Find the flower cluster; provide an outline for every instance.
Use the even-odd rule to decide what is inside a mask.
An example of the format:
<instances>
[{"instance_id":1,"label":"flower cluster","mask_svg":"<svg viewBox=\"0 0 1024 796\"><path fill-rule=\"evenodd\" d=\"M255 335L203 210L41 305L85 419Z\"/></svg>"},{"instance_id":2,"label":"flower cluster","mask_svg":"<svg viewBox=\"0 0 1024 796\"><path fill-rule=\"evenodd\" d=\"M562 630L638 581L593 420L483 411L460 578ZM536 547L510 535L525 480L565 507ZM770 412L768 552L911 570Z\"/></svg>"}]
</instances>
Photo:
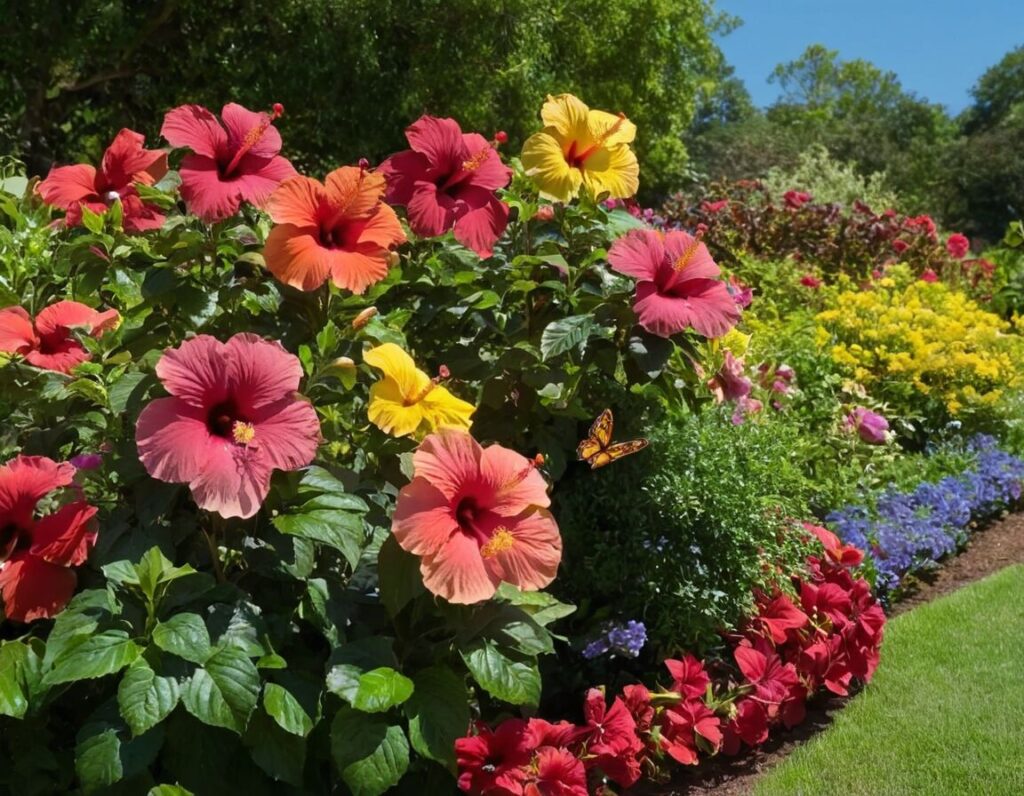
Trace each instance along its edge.
<instances>
[{"instance_id":1,"label":"flower cluster","mask_svg":"<svg viewBox=\"0 0 1024 796\"><path fill-rule=\"evenodd\" d=\"M582 654L586 659L594 659L610 652L632 658L637 657L647 642L647 631L644 624L636 620L630 620L624 623L614 623L610 626L603 629L600 634L584 647Z\"/></svg>"},{"instance_id":2,"label":"flower cluster","mask_svg":"<svg viewBox=\"0 0 1024 796\"><path fill-rule=\"evenodd\" d=\"M847 506L831 513L826 520L846 542L868 551L877 573L877 587L890 591L898 587L904 575L930 564L955 551L965 541L973 520L982 519L1013 505L1020 499L1024 474L1024 461L1000 450L992 437L980 436L973 438L968 448L977 456L974 467L957 476L949 476L935 483L925 482L909 493L890 490L879 496L873 508L860 505Z\"/></svg>"},{"instance_id":3,"label":"flower cluster","mask_svg":"<svg viewBox=\"0 0 1024 796\"><path fill-rule=\"evenodd\" d=\"M851 573L862 561L861 551L844 544L826 528L805 524L805 531L821 543L825 555L808 557L809 579L793 579L797 603L783 592L757 595L757 612L739 632L726 637L732 656L714 667L724 675L713 680L704 662L691 655L664 661L672 683L652 691L642 684L628 685L609 702L603 690L591 688L584 699L582 724L531 719L508 719L493 730L484 724L456 743L460 789L474 796L525 796L542 792L576 796L605 792L609 782L626 789L633 786L644 772L651 773L672 764L693 765L716 752L732 755L765 742L773 725L792 727L804 721L806 700L822 689L845 696L854 681L869 682L878 664L886 618L867 581ZM560 789L543 790L535 785L543 780L553 781L561 775Z\"/></svg>"}]
</instances>

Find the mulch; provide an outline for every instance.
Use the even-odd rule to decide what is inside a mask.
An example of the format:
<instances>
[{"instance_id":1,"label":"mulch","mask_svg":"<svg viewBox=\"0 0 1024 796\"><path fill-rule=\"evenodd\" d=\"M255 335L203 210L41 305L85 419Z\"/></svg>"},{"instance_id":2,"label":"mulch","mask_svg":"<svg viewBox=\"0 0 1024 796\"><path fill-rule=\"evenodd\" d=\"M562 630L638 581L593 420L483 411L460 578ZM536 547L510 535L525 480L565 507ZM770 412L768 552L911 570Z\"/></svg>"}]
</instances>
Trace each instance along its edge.
<instances>
[{"instance_id":1,"label":"mulch","mask_svg":"<svg viewBox=\"0 0 1024 796\"><path fill-rule=\"evenodd\" d=\"M765 745L734 758L716 757L692 769L681 770L670 783L661 785L643 784L629 791L630 796L744 796L751 793L757 779L780 762L797 747L829 726L835 714L854 695L844 698L824 694L808 702L807 721L792 729L774 732ZM935 568L904 582L900 601L891 607L887 615L891 618L1014 564L1024 563L1024 512L1009 515L972 534L964 551Z\"/></svg>"}]
</instances>

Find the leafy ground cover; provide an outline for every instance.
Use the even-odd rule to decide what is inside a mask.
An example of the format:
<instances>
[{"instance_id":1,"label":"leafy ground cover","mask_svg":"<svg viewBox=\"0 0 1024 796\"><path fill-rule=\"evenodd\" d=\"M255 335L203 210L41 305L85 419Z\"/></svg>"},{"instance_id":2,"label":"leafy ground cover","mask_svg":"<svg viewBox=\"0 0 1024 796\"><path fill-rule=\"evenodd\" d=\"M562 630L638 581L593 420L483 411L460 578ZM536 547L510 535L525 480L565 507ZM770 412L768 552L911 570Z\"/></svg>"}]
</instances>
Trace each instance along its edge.
<instances>
[{"instance_id":1,"label":"leafy ground cover","mask_svg":"<svg viewBox=\"0 0 1024 796\"><path fill-rule=\"evenodd\" d=\"M836 717L833 727L800 749L756 786L758 796L781 794L893 794L929 792L967 794L1019 793L1024 787L1024 765L1018 742L1024 732L1024 684L1020 677L1019 649L1024 640L1024 566L1014 566L975 584L896 618L889 625L885 648L886 664L868 689Z\"/></svg>"}]
</instances>

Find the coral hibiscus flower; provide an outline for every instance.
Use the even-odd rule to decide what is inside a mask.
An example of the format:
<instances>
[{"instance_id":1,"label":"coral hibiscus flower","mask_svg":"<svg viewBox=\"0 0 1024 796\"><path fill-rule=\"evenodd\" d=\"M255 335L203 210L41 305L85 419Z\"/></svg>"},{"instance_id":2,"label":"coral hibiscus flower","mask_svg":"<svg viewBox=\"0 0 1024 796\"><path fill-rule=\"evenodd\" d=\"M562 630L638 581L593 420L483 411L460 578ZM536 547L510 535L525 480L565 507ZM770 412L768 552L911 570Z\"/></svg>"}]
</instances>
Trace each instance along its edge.
<instances>
[{"instance_id":1,"label":"coral hibiscus flower","mask_svg":"<svg viewBox=\"0 0 1024 796\"><path fill-rule=\"evenodd\" d=\"M634 308L642 327L658 336L669 337L690 327L708 338L719 337L729 331L739 321L740 311L723 282L717 278L721 272L705 246L698 238L681 231L675 231L665 234L649 229L634 229L614 242L607 258L615 271L638 279Z\"/></svg>"},{"instance_id":2,"label":"coral hibiscus flower","mask_svg":"<svg viewBox=\"0 0 1024 796\"><path fill-rule=\"evenodd\" d=\"M196 336L175 349L166 349L155 370L171 397L156 399L146 406L137 420L136 435L141 462L153 477L167 482L188 483L198 506L226 517L250 517L256 513L267 495L273 469L296 470L312 462L320 439L318 418L312 405L295 394L303 373L298 358L285 351L281 345L250 334L237 334L224 344L207 335Z\"/></svg>"},{"instance_id":3,"label":"coral hibiscus flower","mask_svg":"<svg viewBox=\"0 0 1024 796\"><path fill-rule=\"evenodd\" d=\"M502 580L525 590L541 589L554 579L561 556L562 543L556 523L548 509L547 485L533 463L518 453L496 444L484 449L465 431L447 430L426 437L413 456L415 478L400 491L393 519L392 531L400 546L421 558L421 570L426 588L452 603L470 604L491 598Z\"/></svg>"},{"instance_id":4,"label":"coral hibiscus flower","mask_svg":"<svg viewBox=\"0 0 1024 796\"><path fill-rule=\"evenodd\" d=\"M0 468L0 592L6 617L22 622L52 617L68 603L75 589L76 576L71 567L83 564L96 540L96 508L80 500L65 505L48 515L35 519L36 504L44 497L71 484L75 468L67 463L57 463L45 457L19 456Z\"/></svg>"},{"instance_id":5,"label":"coral hibiscus flower","mask_svg":"<svg viewBox=\"0 0 1024 796\"><path fill-rule=\"evenodd\" d=\"M282 112L281 105L275 105L271 114L251 111L237 104L229 103L223 107L220 120L210 111L200 105L184 105L171 110L165 116L160 134L174 147L188 147L192 153L185 156L179 169L182 182L181 193L190 211L207 223L219 221L234 215L245 201L261 206L283 180L297 174L290 162L279 154L282 144L281 136L272 123Z\"/></svg>"},{"instance_id":6,"label":"coral hibiscus flower","mask_svg":"<svg viewBox=\"0 0 1024 796\"><path fill-rule=\"evenodd\" d=\"M71 331L77 329L96 338L120 324L120 314L115 310L100 312L75 301L60 301L43 309L36 317L34 323L30 315L21 307L11 307L0 310L0 352L21 355L30 364L40 368L67 374L76 366L90 359L90 355Z\"/></svg>"},{"instance_id":7,"label":"coral hibiscus flower","mask_svg":"<svg viewBox=\"0 0 1024 796\"><path fill-rule=\"evenodd\" d=\"M163 177L168 170L166 153L161 150L148 150L144 148L144 136L128 129L122 129L104 153L99 169L87 164L53 167L37 189L45 204L66 210L65 225L70 227L82 225L83 206L100 215L116 202L120 201L122 206L122 226L127 233L136 233L161 227L165 219L158 206L142 201L135 184L152 185Z\"/></svg>"},{"instance_id":8,"label":"coral hibiscus flower","mask_svg":"<svg viewBox=\"0 0 1024 796\"><path fill-rule=\"evenodd\" d=\"M503 164L494 146L478 133L464 133L454 119L423 116L405 130L411 148L391 156L380 166L388 181L387 202L406 206L410 226L417 235L433 237L454 229L455 239L482 257L491 257L494 245L507 226L509 207L495 196L494 191L506 186L511 178L511 170Z\"/></svg>"},{"instance_id":9,"label":"coral hibiscus flower","mask_svg":"<svg viewBox=\"0 0 1024 796\"><path fill-rule=\"evenodd\" d=\"M433 379L417 368L409 354L393 343L385 343L366 352L363 361L383 372L384 377L371 387L368 410L369 420L387 433L397 436L405 436L422 428L432 432L447 427L468 430L475 407L451 394L440 382L447 374L447 369L442 367L441 375Z\"/></svg>"},{"instance_id":10,"label":"coral hibiscus flower","mask_svg":"<svg viewBox=\"0 0 1024 796\"><path fill-rule=\"evenodd\" d=\"M578 195L581 186L585 186L594 197L606 194L613 199L626 199L635 195L639 186L639 165L630 145L636 134L636 126L624 116L591 109L572 94L562 94L554 97L549 96L541 111L544 128L526 141L522 151L522 164L539 189L541 196L556 201L567 202Z\"/></svg>"},{"instance_id":11,"label":"coral hibiscus flower","mask_svg":"<svg viewBox=\"0 0 1024 796\"><path fill-rule=\"evenodd\" d=\"M336 286L360 293L386 276L392 258L391 249L405 242L406 237L393 210L382 202L386 179L379 173L372 173L361 167L342 167L328 174L324 184L304 176L296 176L284 182L269 199L268 211L276 224L267 239L264 255L268 268L282 282L305 291L317 289L330 277Z\"/></svg>"}]
</instances>

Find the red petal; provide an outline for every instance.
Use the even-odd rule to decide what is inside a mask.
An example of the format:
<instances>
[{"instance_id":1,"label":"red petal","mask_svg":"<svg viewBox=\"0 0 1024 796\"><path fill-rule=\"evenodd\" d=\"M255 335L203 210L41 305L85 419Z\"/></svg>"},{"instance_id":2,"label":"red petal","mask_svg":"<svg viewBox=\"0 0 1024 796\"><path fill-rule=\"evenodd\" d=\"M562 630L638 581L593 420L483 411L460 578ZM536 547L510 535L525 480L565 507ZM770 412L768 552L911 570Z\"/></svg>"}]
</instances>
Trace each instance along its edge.
<instances>
[{"instance_id":1,"label":"red petal","mask_svg":"<svg viewBox=\"0 0 1024 796\"><path fill-rule=\"evenodd\" d=\"M41 519L35 524L32 535L31 554L51 563L66 567L80 565L87 559L89 551L95 543L97 534L96 523L94 519L98 509L81 500L62 507L56 512Z\"/></svg>"},{"instance_id":2,"label":"red petal","mask_svg":"<svg viewBox=\"0 0 1024 796\"><path fill-rule=\"evenodd\" d=\"M39 345L39 341L32 324L31 318L22 307L8 307L0 311L0 352L24 354Z\"/></svg>"},{"instance_id":3,"label":"red petal","mask_svg":"<svg viewBox=\"0 0 1024 796\"><path fill-rule=\"evenodd\" d=\"M93 166L84 164L51 168L47 177L38 186L39 193L46 204L66 210L78 202L90 198L98 198L96 186L96 172Z\"/></svg>"},{"instance_id":4,"label":"red petal","mask_svg":"<svg viewBox=\"0 0 1024 796\"><path fill-rule=\"evenodd\" d=\"M188 147L197 155L214 160L226 148L228 140L227 134L215 116L207 109L198 105L183 105L168 112L165 116L160 134L174 147Z\"/></svg>"},{"instance_id":5,"label":"red petal","mask_svg":"<svg viewBox=\"0 0 1024 796\"><path fill-rule=\"evenodd\" d=\"M14 621L29 622L43 618L51 618L66 606L74 592L77 580L74 572L70 569L47 562L30 554L21 553L8 561L0 571L0 587L6 616Z\"/></svg>"}]
</instances>

